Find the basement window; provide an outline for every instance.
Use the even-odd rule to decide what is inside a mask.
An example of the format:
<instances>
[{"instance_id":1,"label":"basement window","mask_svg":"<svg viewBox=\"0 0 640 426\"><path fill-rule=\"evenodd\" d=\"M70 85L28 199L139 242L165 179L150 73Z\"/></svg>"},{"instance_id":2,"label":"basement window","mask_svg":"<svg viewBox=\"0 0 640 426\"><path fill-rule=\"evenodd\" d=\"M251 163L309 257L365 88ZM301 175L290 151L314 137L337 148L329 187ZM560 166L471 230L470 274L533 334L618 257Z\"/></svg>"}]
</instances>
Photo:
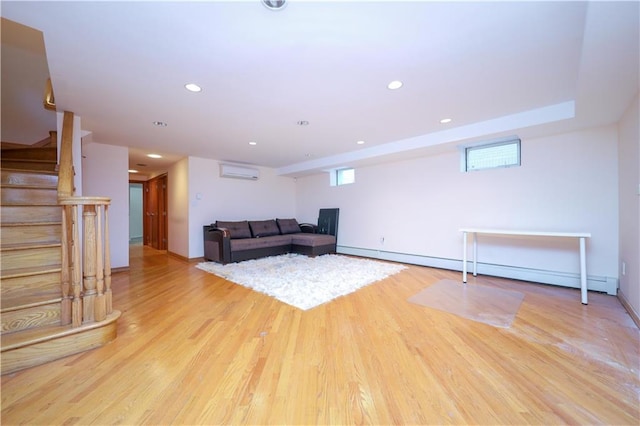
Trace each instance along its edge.
<instances>
[{"instance_id":1,"label":"basement window","mask_svg":"<svg viewBox=\"0 0 640 426\"><path fill-rule=\"evenodd\" d=\"M352 168L345 168L343 169L337 169L333 170L330 174L330 186L338 186L355 183L355 170Z\"/></svg>"},{"instance_id":2,"label":"basement window","mask_svg":"<svg viewBox=\"0 0 640 426\"><path fill-rule=\"evenodd\" d=\"M463 169L465 172L497 168L501 168L517 166L521 166L521 152L520 148L521 142L519 138L509 138L511 139L501 141L472 146L464 148Z\"/></svg>"}]
</instances>

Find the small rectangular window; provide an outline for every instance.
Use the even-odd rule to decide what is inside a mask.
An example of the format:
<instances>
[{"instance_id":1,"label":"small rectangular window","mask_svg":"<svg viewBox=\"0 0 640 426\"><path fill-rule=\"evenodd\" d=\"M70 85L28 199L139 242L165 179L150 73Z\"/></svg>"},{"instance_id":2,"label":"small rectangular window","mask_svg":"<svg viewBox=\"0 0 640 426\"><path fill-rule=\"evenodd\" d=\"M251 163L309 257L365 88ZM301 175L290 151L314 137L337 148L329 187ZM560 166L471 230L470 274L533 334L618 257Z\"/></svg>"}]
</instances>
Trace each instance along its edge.
<instances>
[{"instance_id":1,"label":"small rectangular window","mask_svg":"<svg viewBox=\"0 0 640 426\"><path fill-rule=\"evenodd\" d=\"M511 139L506 141L484 144L465 148L464 153L464 162L465 166L464 171L473 171L494 168L499 168L516 166L520 166L521 162L520 147L520 139Z\"/></svg>"},{"instance_id":2,"label":"small rectangular window","mask_svg":"<svg viewBox=\"0 0 640 426\"><path fill-rule=\"evenodd\" d=\"M337 173L337 185L341 185L350 184L355 182L355 171L352 167L348 169L340 169L336 171Z\"/></svg>"},{"instance_id":3,"label":"small rectangular window","mask_svg":"<svg viewBox=\"0 0 640 426\"><path fill-rule=\"evenodd\" d=\"M337 169L333 170L330 174L330 186L336 186L350 184L355 182L355 170L352 168L346 168L344 169Z\"/></svg>"}]
</instances>

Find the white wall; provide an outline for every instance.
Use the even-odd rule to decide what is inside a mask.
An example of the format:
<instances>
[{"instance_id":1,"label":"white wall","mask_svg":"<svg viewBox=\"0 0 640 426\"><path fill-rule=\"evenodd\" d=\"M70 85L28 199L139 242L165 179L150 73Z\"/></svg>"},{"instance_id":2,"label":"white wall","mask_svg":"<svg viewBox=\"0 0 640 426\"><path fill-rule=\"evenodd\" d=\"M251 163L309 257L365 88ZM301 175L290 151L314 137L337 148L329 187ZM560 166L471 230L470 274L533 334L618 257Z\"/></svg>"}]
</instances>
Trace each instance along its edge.
<instances>
[{"instance_id":1,"label":"white wall","mask_svg":"<svg viewBox=\"0 0 640 426\"><path fill-rule=\"evenodd\" d=\"M639 99L637 95L633 102L623 116L619 124L619 170L620 228L619 232L620 238L620 263L625 262L626 266L625 274L620 274L620 294L631 306L637 317L640 313L640 137L639 133L640 123Z\"/></svg>"},{"instance_id":2,"label":"white wall","mask_svg":"<svg viewBox=\"0 0 640 426\"><path fill-rule=\"evenodd\" d=\"M189 198L189 158L183 158L169 168L167 177L168 209L168 251L180 255L184 257L188 257L189 251L189 206L188 202Z\"/></svg>"},{"instance_id":3,"label":"white wall","mask_svg":"<svg viewBox=\"0 0 640 426\"><path fill-rule=\"evenodd\" d=\"M202 227L218 220L258 220L276 218L288 218L295 217L295 182L292 178L277 176L273 169L257 167L261 176L257 181L219 177L219 161L194 157L188 157L188 198L183 205L188 206L189 238L189 251L178 253L189 258L195 258L204 256ZM170 186L169 193L174 192ZM172 213L170 208L169 214L171 218Z\"/></svg>"},{"instance_id":4,"label":"white wall","mask_svg":"<svg viewBox=\"0 0 640 426\"><path fill-rule=\"evenodd\" d=\"M462 242L460 227L470 227L592 232L592 237L587 244L587 272L589 276L589 287L608 291L617 284L618 221L617 131L615 125L578 132L522 141L522 167L460 173L460 153L456 151L356 169L356 183L340 187L329 187L327 174L299 178L296 185L297 215L300 220L316 222L319 207L340 207L338 243L341 252L375 256L461 270ZM506 276L534 278L540 281L579 287L579 260L577 241L571 240L507 239L482 237L479 247L480 272L489 270L491 264L517 267L500 269ZM397 253L411 255L398 258Z\"/></svg>"},{"instance_id":5,"label":"white wall","mask_svg":"<svg viewBox=\"0 0 640 426\"><path fill-rule=\"evenodd\" d=\"M112 268L129 267L129 193L128 170L128 148L96 143L88 143L83 146L82 170L83 196L98 196L111 198L111 203L109 207L109 234L111 261Z\"/></svg>"}]
</instances>

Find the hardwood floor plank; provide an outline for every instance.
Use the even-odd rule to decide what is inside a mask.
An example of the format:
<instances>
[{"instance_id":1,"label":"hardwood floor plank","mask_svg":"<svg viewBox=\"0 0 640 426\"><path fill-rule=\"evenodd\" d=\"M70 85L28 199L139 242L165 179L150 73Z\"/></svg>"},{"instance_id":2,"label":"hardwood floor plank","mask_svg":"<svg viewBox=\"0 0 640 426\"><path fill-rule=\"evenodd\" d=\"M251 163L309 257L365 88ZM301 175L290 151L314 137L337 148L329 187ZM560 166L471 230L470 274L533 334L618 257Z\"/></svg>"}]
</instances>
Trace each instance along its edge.
<instances>
[{"instance_id":1,"label":"hardwood floor plank","mask_svg":"<svg viewBox=\"0 0 640 426\"><path fill-rule=\"evenodd\" d=\"M195 265L146 247L132 246L129 271L114 274L112 281L114 307L122 311L116 340L102 348L1 377L2 424L15 424L423 424L605 424L634 425L640 423L640 332L615 297L591 292L589 306L580 305L578 290L486 277L474 277L469 283L517 291L526 295L510 328L499 328L408 302L408 298L442 279L459 280L461 273L413 266L393 276L305 312L195 268Z\"/></svg>"}]
</instances>

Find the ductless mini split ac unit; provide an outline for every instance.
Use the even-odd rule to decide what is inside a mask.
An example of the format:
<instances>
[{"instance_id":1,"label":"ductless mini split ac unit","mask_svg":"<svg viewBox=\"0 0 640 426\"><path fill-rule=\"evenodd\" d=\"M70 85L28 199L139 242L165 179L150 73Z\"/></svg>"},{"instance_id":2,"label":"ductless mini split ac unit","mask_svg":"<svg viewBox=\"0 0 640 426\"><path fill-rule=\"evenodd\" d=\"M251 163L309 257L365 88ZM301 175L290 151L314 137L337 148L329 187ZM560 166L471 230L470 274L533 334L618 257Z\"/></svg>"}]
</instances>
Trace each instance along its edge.
<instances>
[{"instance_id":1,"label":"ductless mini split ac unit","mask_svg":"<svg viewBox=\"0 0 640 426\"><path fill-rule=\"evenodd\" d=\"M243 179L256 180L259 178L259 170L257 169L239 165L229 164L224 164L220 163L220 177Z\"/></svg>"}]
</instances>

